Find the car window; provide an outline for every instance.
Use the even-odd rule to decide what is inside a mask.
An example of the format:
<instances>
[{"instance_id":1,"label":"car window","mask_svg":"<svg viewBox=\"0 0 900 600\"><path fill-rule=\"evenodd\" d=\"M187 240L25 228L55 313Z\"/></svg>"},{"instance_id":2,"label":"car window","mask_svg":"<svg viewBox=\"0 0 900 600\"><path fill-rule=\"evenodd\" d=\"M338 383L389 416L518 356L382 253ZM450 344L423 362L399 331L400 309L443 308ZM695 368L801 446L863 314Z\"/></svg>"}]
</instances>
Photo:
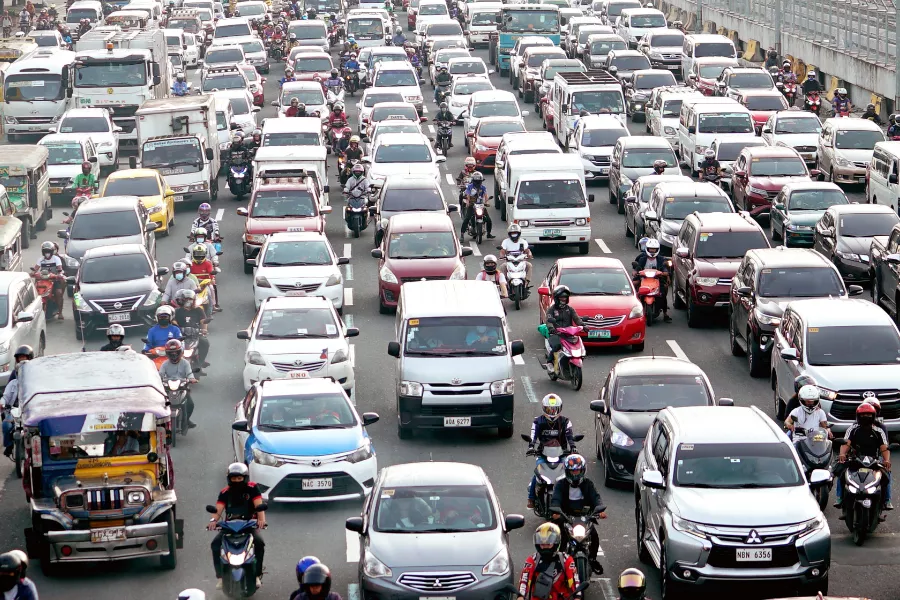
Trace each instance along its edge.
<instances>
[{"instance_id":1,"label":"car window","mask_svg":"<svg viewBox=\"0 0 900 600\"><path fill-rule=\"evenodd\" d=\"M337 338L340 333L339 324L335 322L332 310L325 308L283 308L279 309L267 309L260 316L260 320L255 339L288 339Z\"/></svg>"},{"instance_id":2,"label":"car window","mask_svg":"<svg viewBox=\"0 0 900 600\"><path fill-rule=\"evenodd\" d=\"M669 460L668 456L669 446L669 441L668 434L664 428L660 427L660 433L654 443L653 454L658 470L662 473L664 478L667 477L669 470Z\"/></svg>"},{"instance_id":3,"label":"car window","mask_svg":"<svg viewBox=\"0 0 900 600\"><path fill-rule=\"evenodd\" d=\"M310 191L299 189L293 190L260 190L253 198L251 213L252 218L286 218L293 217L300 218L317 216L316 201Z\"/></svg>"},{"instance_id":4,"label":"car window","mask_svg":"<svg viewBox=\"0 0 900 600\"><path fill-rule=\"evenodd\" d=\"M135 217L133 210L123 211L88 213L78 212L72 225L69 239L78 240L109 239L118 237L135 236L141 234L141 225Z\"/></svg>"},{"instance_id":5,"label":"car window","mask_svg":"<svg viewBox=\"0 0 900 600\"><path fill-rule=\"evenodd\" d=\"M59 128L59 133L106 133L110 132L109 122L106 118L100 117L71 117L63 120Z\"/></svg>"},{"instance_id":6,"label":"car window","mask_svg":"<svg viewBox=\"0 0 900 600\"><path fill-rule=\"evenodd\" d=\"M262 266L267 267L295 266L328 265L334 264L326 241L309 241L292 241L272 242L267 245L265 254L262 261Z\"/></svg>"},{"instance_id":7,"label":"car window","mask_svg":"<svg viewBox=\"0 0 900 600\"><path fill-rule=\"evenodd\" d=\"M441 533L490 530L496 527L495 513L486 488L482 486L433 486L395 487L386 486L381 489L380 497L375 508L374 526L376 531L391 533L412 533L427 534L432 531Z\"/></svg>"},{"instance_id":8,"label":"car window","mask_svg":"<svg viewBox=\"0 0 900 600\"><path fill-rule=\"evenodd\" d=\"M157 196L161 194L158 179L154 176L144 177L107 179L106 186L104 189L104 196L130 195L141 196Z\"/></svg>"},{"instance_id":9,"label":"car window","mask_svg":"<svg viewBox=\"0 0 900 600\"><path fill-rule=\"evenodd\" d=\"M725 443L709 444L680 444L677 453L676 469L673 479L674 484L681 487L728 489L764 487L769 488L805 485L805 479L797 467L796 459L790 446L786 443L731 444Z\"/></svg>"},{"instance_id":10,"label":"car window","mask_svg":"<svg viewBox=\"0 0 900 600\"><path fill-rule=\"evenodd\" d=\"M338 392L303 395L295 394L288 396L267 396L263 398L255 426L264 431L335 429L345 429L353 427L357 424L357 420L344 395Z\"/></svg>"}]
</instances>

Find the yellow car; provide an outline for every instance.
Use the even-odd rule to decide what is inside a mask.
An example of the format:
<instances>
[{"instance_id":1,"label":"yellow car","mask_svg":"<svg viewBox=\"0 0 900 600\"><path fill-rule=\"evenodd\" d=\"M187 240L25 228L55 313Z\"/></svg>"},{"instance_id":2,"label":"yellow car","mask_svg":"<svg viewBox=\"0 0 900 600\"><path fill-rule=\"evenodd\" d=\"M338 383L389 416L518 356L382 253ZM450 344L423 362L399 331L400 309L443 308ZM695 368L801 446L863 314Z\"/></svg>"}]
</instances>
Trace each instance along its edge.
<instances>
[{"instance_id":1,"label":"yellow car","mask_svg":"<svg viewBox=\"0 0 900 600\"><path fill-rule=\"evenodd\" d=\"M138 196L149 213L151 220L159 224L157 234L167 235L170 227L175 226L174 193L155 169L129 169L114 172L109 175L104 182L99 197L126 195Z\"/></svg>"}]
</instances>

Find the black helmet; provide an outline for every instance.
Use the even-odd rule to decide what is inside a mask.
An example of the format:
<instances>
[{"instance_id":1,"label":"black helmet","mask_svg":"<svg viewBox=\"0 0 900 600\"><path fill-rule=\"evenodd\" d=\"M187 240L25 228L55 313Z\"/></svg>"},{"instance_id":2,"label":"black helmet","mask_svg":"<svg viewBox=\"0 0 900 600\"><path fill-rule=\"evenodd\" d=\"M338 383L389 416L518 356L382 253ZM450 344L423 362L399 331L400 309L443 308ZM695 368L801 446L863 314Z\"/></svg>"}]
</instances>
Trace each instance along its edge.
<instances>
[{"instance_id":1,"label":"black helmet","mask_svg":"<svg viewBox=\"0 0 900 600\"><path fill-rule=\"evenodd\" d=\"M471 181L476 183L480 183L483 182L484 178L483 174L479 171L475 171L471 176Z\"/></svg>"},{"instance_id":2,"label":"black helmet","mask_svg":"<svg viewBox=\"0 0 900 600\"><path fill-rule=\"evenodd\" d=\"M330 592L332 580L330 570L325 564L319 563L310 566L303 575L303 581L300 588L308 595L310 595L308 587L313 585L322 586L321 593L315 597L320 598L326 598Z\"/></svg>"},{"instance_id":3,"label":"black helmet","mask_svg":"<svg viewBox=\"0 0 900 600\"><path fill-rule=\"evenodd\" d=\"M874 111L876 107L875 108L875 104L871 103L868 103L866 107L866 111Z\"/></svg>"},{"instance_id":4,"label":"black helmet","mask_svg":"<svg viewBox=\"0 0 900 600\"><path fill-rule=\"evenodd\" d=\"M54 243L50 241L44 241L41 246L41 254L48 258L55 253L56 247Z\"/></svg>"},{"instance_id":5,"label":"black helmet","mask_svg":"<svg viewBox=\"0 0 900 600\"><path fill-rule=\"evenodd\" d=\"M639 570L635 568L629 568L621 573L618 580L618 587L619 595L622 600L640 600L644 598L644 593L646 589L646 579L643 573Z\"/></svg>"},{"instance_id":6,"label":"black helmet","mask_svg":"<svg viewBox=\"0 0 900 600\"><path fill-rule=\"evenodd\" d=\"M799 393L799 391L803 386L808 385L817 385L817 384L814 378L808 375L800 375L794 379L794 385L795 393Z\"/></svg>"},{"instance_id":7,"label":"black helmet","mask_svg":"<svg viewBox=\"0 0 900 600\"><path fill-rule=\"evenodd\" d=\"M8 552L0 555L0 593L4 593L13 589L18 583L20 578L21 564L21 560L14 554Z\"/></svg>"},{"instance_id":8,"label":"black helmet","mask_svg":"<svg viewBox=\"0 0 900 600\"><path fill-rule=\"evenodd\" d=\"M337 78L339 74L339 73L337 69L332 69L331 72L331 77L333 78Z\"/></svg>"},{"instance_id":9,"label":"black helmet","mask_svg":"<svg viewBox=\"0 0 900 600\"><path fill-rule=\"evenodd\" d=\"M558 301L564 295L567 299L571 294L570 288L565 285L557 285L553 290L553 297L554 301Z\"/></svg>"},{"instance_id":10,"label":"black helmet","mask_svg":"<svg viewBox=\"0 0 900 600\"><path fill-rule=\"evenodd\" d=\"M16 350L14 354L14 359L18 362L19 357L23 356L30 360L34 358L34 352L31 346L27 345L20 345Z\"/></svg>"}]
</instances>

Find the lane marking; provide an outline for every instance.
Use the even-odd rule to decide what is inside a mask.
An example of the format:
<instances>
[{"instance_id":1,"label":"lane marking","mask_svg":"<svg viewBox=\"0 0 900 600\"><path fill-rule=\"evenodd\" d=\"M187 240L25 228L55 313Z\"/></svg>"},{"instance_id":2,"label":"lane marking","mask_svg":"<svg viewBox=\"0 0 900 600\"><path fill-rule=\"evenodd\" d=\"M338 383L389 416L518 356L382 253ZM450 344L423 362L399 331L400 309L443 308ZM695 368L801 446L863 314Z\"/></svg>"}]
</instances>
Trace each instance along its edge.
<instances>
[{"instance_id":1,"label":"lane marking","mask_svg":"<svg viewBox=\"0 0 900 600\"><path fill-rule=\"evenodd\" d=\"M353 232L345 224L344 227L344 237L347 239L351 239L353 236Z\"/></svg>"},{"instance_id":2,"label":"lane marking","mask_svg":"<svg viewBox=\"0 0 900 600\"><path fill-rule=\"evenodd\" d=\"M353 306L353 288L344 288L344 299L343 306Z\"/></svg>"},{"instance_id":3,"label":"lane marking","mask_svg":"<svg viewBox=\"0 0 900 600\"><path fill-rule=\"evenodd\" d=\"M353 583L348 585L348 600L359 600L359 587L357 583Z\"/></svg>"},{"instance_id":4,"label":"lane marking","mask_svg":"<svg viewBox=\"0 0 900 600\"><path fill-rule=\"evenodd\" d=\"M352 265L348 264L344 265L345 273L345 280L348 281L352 281L353 279L353 269Z\"/></svg>"},{"instance_id":5,"label":"lane marking","mask_svg":"<svg viewBox=\"0 0 900 600\"><path fill-rule=\"evenodd\" d=\"M349 347L349 361L353 369L355 366L355 344L350 344Z\"/></svg>"},{"instance_id":6,"label":"lane marking","mask_svg":"<svg viewBox=\"0 0 900 600\"><path fill-rule=\"evenodd\" d=\"M354 327L354 318L353 314L347 314L343 315L343 320L345 324L348 328Z\"/></svg>"},{"instance_id":7,"label":"lane marking","mask_svg":"<svg viewBox=\"0 0 900 600\"><path fill-rule=\"evenodd\" d=\"M469 242L469 246L472 248L474 257L475 256L482 256L482 254L478 246L475 242L474 240Z\"/></svg>"},{"instance_id":8,"label":"lane marking","mask_svg":"<svg viewBox=\"0 0 900 600\"><path fill-rule=\"evenodd\" d=\"M215 219L217 222L221 222L224 216L225 209L224 208L220 208L216 213Z\"/></svg>"},{"instance_id":9,"label":"lane marking","mask_svg":"<svg viewBox=\"0 0 900 600\"><path fill-rule=\"evenodd\" d=\"M447 182L450 186L454 186L456 185L455 181L453 177L450 173L446 173L445 176Z\"/></svg>"},{"instance_id":10,"label":"lane marking","mask_svg":"<svg viewBox=\"0 0 900 600\"><path fill-rule=\"evenodd\" d=\"M435 134L435 129L433 125L428 125L428 129L431 134Z\"/></svg>"},{"instance_id":11,"label":"lane marking","mask_svg":"<svg viewBox=\"0 0 900 600\"><path fill-rule=\"evenodd\" d=\"M619 597L615 588L612 583L610 578L591 577L591 581L598 583L605 600L615 600Z\"/></svg>"},{"instance_id":12,"label":"lane marking","mask_svg":"<svg viewBox=\"0 0 900 600\"><path fill-rule=\"evenodd\" d=\"M679 358L685 360L690 361L690 360L686 353L682 349L678 343L674 340L665 340L675 355Z\"/></svg>"},{"instance_id":13,"label":"lane marking","mask_svg":"<svg viewBox=\"0 0 900 600\"><path fill-rule=\"evenodd\" d=\"M429 114L429 112L427 108L427 106L423 106L423 115L425 115Z\"/></svg>"},{"instance_id":14,"label":"lane marking","mask_svg":"<svg viewBox=\"0 0 900 600\"><path fill-rule=\"evenodd\" d=\"M346 545L346 561L355 563L359 561L360 553L360 542L358 534L345 529Z\"/></svg>"},{"instance_id":15,"label":"lane marking","mask_svg":"<svg viewBox=\"0 0 900 600\"><path fill-rule=\"evenodd\" d=\"M347 258L351 258L352 245L349 243L345 243L343 247L343 257Z\"/></svg>"},{"instance_id":16,"label":"lane marking","mask_svg":"<svg viewBox=\"0 0 900 600\"><path fill-rule=\"evenodd\" d=\"M530 403L536 403L538 402L533 386L532 382L530 377L526 376L522 376L521 379L527 397Z\"/></svg>"},{"instance_id":17,"label":"lane marking","mask_svg":"<svg viewBox=\"0 0 900 600\"><path fill-rule=\"evenodd\" d=\"M522 355L517 355L513 357L513 360L514 364L519 365L524 365L524 359Z\"/></svg>"},{"instance_id":18,"label":"lane marking","mask_svg":"<svg viewBox=\"0 0 900 600\"><path fill-rule=\"evenodd\" d=\"M607 245L602 239L598 238L594 240L598 245L600 247L601 251L607 254L610 254L611 252L610 248Z\"/></svg>"}]
</instances>

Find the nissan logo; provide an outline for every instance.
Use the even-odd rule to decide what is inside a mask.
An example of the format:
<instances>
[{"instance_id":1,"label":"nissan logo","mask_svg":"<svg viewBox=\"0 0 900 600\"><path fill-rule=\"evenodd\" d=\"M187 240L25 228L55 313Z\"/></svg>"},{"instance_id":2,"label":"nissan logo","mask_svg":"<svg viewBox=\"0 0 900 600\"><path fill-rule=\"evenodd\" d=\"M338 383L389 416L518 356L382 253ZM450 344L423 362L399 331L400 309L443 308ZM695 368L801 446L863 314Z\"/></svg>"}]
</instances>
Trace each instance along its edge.
<instances>
[{"instance_id":1,"label":"nissan logo","mask_svg":"<svg viewBox=\"0 0 900 600\"><path fill-rule=\"evenodd\" d=\"M118 310L122 308L123 306L124 305L120 302L115 302L113 305L114 308Z\"/></svg>"},{"instance_id":2,"label":"nissan logo","mask_svg":"<svg viewBox=\"0 0 900 600\"><path fill-rule=\"evenodd\" d=\"M876 393L872 391L867 391L863 393L862 397L865 399L869 399L876 398Z\"/></svg>"},{"instance_id":3,"label":"nissan logo","mask_svg":"<svg viewBox=\"0 0 900 600\"><path fill-rule=\"evenodd\" d=\"M763 541L759 535L756 529L752 529L749 534L745 541L746 544L761 544Z\"/></svg>"}]
</instances>

